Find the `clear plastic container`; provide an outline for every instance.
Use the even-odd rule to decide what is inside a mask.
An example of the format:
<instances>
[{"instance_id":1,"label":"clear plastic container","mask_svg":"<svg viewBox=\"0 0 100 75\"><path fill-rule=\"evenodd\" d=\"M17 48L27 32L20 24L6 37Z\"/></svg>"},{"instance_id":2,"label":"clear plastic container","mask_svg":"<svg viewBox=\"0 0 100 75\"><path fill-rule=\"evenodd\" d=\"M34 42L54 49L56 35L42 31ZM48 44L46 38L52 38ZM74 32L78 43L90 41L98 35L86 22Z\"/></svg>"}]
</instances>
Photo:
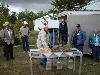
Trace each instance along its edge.
<instances>
[{"instance_id":1,"label":"clear plastic container","mask_svg":"<svg viewBox=\"0 0 100 75\"><path fill-rule=\"evenodd\" d=\"M69 69L73 69L73 67L74 63L72 59L69 59L68 63L68 67Z\"/></svg>"},{"instance_id":2,"label":"clear plastic container","mask_svg":"<svg viewBox=\"0 0 100 75\"><path fill-rule=\"evenodd\" d=\"M57 64L57 69L62 69L62 62L58 61Z\"/></svg>"},{"instance_id":3,"label":"clear plastic container","mask_svg":"<svg viewBox=\"0 0 100 75\"><path fill-rule=\"evenodd\" d=\"M51 70L52 65L50 61L46 62L46 70Z\"/></svg>"}]
</instances>

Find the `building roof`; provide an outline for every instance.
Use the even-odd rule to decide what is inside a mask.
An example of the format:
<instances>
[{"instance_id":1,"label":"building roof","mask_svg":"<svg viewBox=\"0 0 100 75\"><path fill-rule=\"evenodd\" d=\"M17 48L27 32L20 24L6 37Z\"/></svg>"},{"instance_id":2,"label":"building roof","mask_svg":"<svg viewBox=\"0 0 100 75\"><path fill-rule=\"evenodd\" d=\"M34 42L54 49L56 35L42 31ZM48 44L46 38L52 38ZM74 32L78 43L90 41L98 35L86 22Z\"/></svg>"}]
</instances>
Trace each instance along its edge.
<instances>
[{"instance_id":1,"label":"building roof","mask_svg":"<svg viewBox=\"0 0 100 75\"><path fill-rule=\"evenodd\" d=\"M60 13L59 12L58 17L59 17L67 15L93 15L100 14L100 11L64 11Z\"/></svg>"}]
</instances>

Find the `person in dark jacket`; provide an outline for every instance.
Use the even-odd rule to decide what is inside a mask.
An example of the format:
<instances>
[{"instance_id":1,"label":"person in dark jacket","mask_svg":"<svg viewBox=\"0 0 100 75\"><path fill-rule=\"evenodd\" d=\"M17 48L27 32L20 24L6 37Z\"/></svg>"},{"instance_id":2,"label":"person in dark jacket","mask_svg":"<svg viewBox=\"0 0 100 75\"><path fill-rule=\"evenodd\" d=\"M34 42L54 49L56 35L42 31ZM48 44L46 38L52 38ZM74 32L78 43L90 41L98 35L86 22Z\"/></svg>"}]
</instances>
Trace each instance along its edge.
<instances>
[{"instance_id":1,"label":"person in dark jacket","mask_svg":"<svg viewBox=\"0 0 100 75\"><path fill-rule=\"evenodd\" d=\"M62 46L65 46L67 44L68 38L68 29L67 24L64 19L63 17L61 20L61 22L59 26L59 30L62 42Z\"/></svg>"},{"instance_id":2,"label":"person in dark jacket","mask_svg":"<svg viewBox=\"0 0 100 75\"><path fill-rule=\"evenodd\" d=\"M77 23L76 28L72 33L71 38L71 46L75 48L76 48L83 53L84 41L85 43L86 37L86 32L82 30L80 24L78 24Z\"/></svg>"}]
</instances>

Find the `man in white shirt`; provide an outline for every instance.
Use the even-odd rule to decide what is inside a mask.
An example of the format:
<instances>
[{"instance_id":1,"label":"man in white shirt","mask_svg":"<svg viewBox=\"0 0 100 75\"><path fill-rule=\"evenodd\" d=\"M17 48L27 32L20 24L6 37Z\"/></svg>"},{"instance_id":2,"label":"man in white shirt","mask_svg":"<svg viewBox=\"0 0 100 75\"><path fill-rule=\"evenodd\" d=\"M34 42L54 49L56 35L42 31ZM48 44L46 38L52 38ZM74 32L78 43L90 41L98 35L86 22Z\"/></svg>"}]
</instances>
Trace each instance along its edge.
<instances>
[{"instance_id":1,"label":"man in white shirt","mask_svg":"<svg viewBox=\"0 0 100 75\"><path fill-rule=\"evenodd\" d=\"M37 43L37 47L40 48L49 48L48 43L49 45L49 38L48 31L48 27L46 26L42 28L38 35Z\"/></svg>"},{"instance_id":2,"label":"man in white shirt","mask_svg":"<svg viewBox=\"0 0 100 75\"><path fill-rule=\"evenodd\" d=\"M37 44L38 49L45 48L49 48L49 38L48 31L48 27L44 22L44 25L38 35ZM42 58L40 60L40 64L44 66L45 68L47 60L47 59L45 55L42 55Z\"/></svg>"}]
</instances>

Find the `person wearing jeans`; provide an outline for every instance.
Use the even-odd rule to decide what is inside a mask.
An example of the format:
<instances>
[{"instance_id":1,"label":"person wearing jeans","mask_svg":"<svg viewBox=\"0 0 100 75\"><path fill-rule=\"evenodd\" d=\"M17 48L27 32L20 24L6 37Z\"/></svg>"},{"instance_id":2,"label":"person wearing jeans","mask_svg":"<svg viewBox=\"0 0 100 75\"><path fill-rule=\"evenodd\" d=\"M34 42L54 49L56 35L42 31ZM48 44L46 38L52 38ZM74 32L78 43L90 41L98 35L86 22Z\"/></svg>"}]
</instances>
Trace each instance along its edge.
<instances>
[{"instance_id":1,"label":"person wearing jeans","mask_svg":"<svg viewBox=\"0 0 100 75\"><path fill-rule=\"evenodd\" d=\"M62 37L61 35L62 40L62 44L65 45L67 44L67 33L66 32L62 32Z\"/></svg>"},{"instance_id":2,"label":"person wearing jeans","mask_svg":"<svg viewBox=\"0 0 100 75\"><path fill-rule=\"evenodd\" d=\"M59 29L62 42L62 46L66 46L66 45L68 41L68 29L67 24L64 19L63 17L61 20L60 26L59 24Z\"/></svg>"},{"instance_id":3,"label":"person wearing jeans","mask_svg":"<svg viewBox=\"0 0 100 75\"><path fill-rule=\"evenodd\" d=\"M72 33L71 38L71 46L75 48L76 48L83 53L83 49L86 38L86 32L82 30L80 24L78 24L77 23L76 28Z\"/></svg>"},{"instance_id":4,"label":"person wearing jeans","mask_svg":"<svg viewBox=\"0 0 100 75\"><path fill-rule=\"evenodd\" d=\"M19 33L20 31L22 45L23 45L23 50L25 51L29 51L29 41L28 43L29 35L29 28L27 26L28 24L25 20L23 23L23 26L21 27Z\"/></svg>"},{"instance_id":5,"label":"person wearing jeans","mask_svg":"<svg viewBox=\"0 0 100 75\"><path fill-rule=\"evenodd\" d=\"M49 30L49 34L50 44L50 48L56 48L56 31L55 29L53 34L53 29L51 27Z\"/></svg>"},{"instance_id":6,"label":"person wearing jeans","mask_svg":"<svg viewBox=\"0 0 100 75\"><path fill-rule=\"evenodd\" d=\"M29 51L29 47L28 36L23 36L21 37L23 48L24 51Z\"/></svg>"}]
</instances>

